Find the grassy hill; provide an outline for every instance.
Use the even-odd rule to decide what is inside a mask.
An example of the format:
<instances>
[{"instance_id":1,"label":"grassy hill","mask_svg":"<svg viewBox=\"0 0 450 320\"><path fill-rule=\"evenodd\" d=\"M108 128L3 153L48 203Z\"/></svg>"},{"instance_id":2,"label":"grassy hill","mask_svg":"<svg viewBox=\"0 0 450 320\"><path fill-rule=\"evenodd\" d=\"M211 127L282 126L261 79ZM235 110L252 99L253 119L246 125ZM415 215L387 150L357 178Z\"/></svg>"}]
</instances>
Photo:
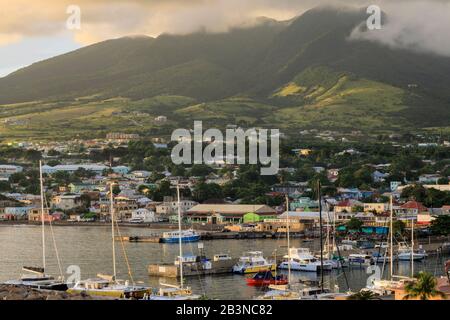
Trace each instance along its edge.
<instances>
[{"instance_id":1,"label":"grassy hill","mask_svg":"<svg viewBox=\"0 0 450 320\"><path fill-rule=\"evenodd\" d=\"M203 120L212 126L224 126L228 124L254 125L296 130L303 128L358 129L367 131L406 130L430 127L448 127L450 116L450 91L446 88L450 82L450 59L402 50L394 50L371 42L350 40L349 35L366 17L366 12L321 8L312 10L286 23L265 19L259 25L232 29L228 32L211 34L203 32L186 35L163 35L157 38L143 37L110 40L34 64L0 79L0 120L4 125L0 127L0 138L101 136L110 131L124 131L157 134L165 133L178 126L191 127L194 120ZM152 120L159 115L169 116L169 122L163 125Z\"/></svg>"}]
</instances>

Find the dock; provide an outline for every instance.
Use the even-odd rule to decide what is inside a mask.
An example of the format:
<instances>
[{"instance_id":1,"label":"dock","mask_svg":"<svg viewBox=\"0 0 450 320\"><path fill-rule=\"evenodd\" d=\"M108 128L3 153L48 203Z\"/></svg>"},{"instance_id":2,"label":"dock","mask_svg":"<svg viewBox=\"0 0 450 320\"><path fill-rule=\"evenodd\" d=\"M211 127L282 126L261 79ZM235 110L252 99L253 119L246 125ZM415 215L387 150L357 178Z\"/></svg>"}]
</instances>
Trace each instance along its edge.
<instances>
[{"instance_id":1,"label":"dock","mask_svg":"<svg viewBox=\"0 0 450 320\"><path fill-rule=\"evenodd\" d=\"M219 261L211 261L211 265L210 268L206 269L204 264L200 262L183 263L183 276L203 276L208 275L221 274L232 273L232 267L237 263L238 259L229 259L231 260ZM178 265L172 264L152 264L148 266L148 273L150 276L165 277L173 278L180 277L180 269Z\"/></svg>"},{"instance_id":2,"label":"dock","mask_svg":"<svg viewBox=\"0 0 450 320\"><path fill-rule=\"evenodd\" d=\"M139 242L154 243L158 243L162 242L161 239L161 237L157 236L121 236L123 237L116 236L115 239L116 241L131 242Z\"/></svg>"},{"instance_id":3,"label":"dock","mask_svg":"<svg viewBox=\"0 0 450 320\"><path fill-rule=\"evenodd\" d=\"M217 240L250 239L278 239L287 237L285 233L261 232L252 232L242 231L240 232L202 232L200 235L200 240L208 241L209 240ZM116 241L133 242L162 243L161 235L150 235L148 236L121 236L123 237L116 236ZM296 238L304 237L304 233L291 233L291 237Z\"/></svg>"}]
</instances>

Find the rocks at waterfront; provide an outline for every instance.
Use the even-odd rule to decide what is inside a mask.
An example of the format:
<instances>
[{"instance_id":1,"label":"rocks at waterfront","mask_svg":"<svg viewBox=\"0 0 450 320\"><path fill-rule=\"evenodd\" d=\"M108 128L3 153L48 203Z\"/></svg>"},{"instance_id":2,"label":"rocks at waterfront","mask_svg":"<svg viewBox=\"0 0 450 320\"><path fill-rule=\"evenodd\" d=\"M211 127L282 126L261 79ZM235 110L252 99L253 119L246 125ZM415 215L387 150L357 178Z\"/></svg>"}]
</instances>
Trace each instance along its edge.
<instances>
[{"instance_id":1,"label":"rocks at waterfront","mask_svg":"<svg viewBox=\"0 0 450 320\"><path fill-rule=\"evenodd\" d=\"M0 285L0 300L92 300L92 298L85 294L69 294L65 292L57 291L40 290L28 288L24 286L10 285Z\"/></svg>"}]
</instances>

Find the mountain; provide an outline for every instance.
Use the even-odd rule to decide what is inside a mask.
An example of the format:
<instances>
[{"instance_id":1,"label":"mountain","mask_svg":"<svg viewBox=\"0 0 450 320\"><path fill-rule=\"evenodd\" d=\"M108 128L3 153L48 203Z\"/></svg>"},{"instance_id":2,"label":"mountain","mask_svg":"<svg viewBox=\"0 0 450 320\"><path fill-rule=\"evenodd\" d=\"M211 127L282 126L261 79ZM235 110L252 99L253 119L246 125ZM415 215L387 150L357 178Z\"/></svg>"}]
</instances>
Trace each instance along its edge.
<instances>
[{"instance_id":1,"label":"mountain","mask_svg":"<svg viewBox=\"0 0 450 320\"><path fill-rule=\"evenodd\" d=\"M109 40L31 65L0 79L0 117L7 118L10 125L1 132L16 136L49 133L42 128L44 120L75 134L84 129L99 133L112 127L124 127L128 130L153 130L157 125L150 120L155 115L168 114L172 126L185 124L194 119L201 119L217 125L240 122L244 125L263 125L294 129L309 127L323 127L341 129L357 128L367 130L399 130L420 127L449 127L450 111L450 93L445 86L450 83L450 58L389 48L373 42L349 40L349 36L355 28L360 27L367 17L364 11L323 8L313 9L290 21L280 22L262 18L258 24L235 28L225 33L199 32L187 35L162 35L156 38L138 37ZM107 115L110 123L101 122ZM148 115L147 123L139 120Z\"/></svg>"}]
</instances>

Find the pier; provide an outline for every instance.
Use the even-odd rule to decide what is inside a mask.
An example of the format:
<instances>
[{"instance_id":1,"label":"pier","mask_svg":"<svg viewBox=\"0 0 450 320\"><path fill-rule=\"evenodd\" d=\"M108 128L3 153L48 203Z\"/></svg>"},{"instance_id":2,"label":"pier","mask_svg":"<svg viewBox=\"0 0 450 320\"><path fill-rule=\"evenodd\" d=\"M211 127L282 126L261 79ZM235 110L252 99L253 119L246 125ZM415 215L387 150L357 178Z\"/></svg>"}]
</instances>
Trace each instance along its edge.
<instances>
[{"instance_id":1,"label":"pier","mask_svg":"<svg viewBox=\"0 0 450 320\"><path fill-rule=\"evenodd\" d=\"M210 261L209 267L206 267L205 263L201 262L193 262L183 263L183 276L199 276L232 273L232 267L237 263L238 259L229 259L231 260L215 261ZM176 277L180 277L180 270L179 265L171 264L152 264L148 266L148 273L150 276L165 277L175 278Z\"/></svg>"},{"instance_id":2,"label":"pier","mask_svg":"<svg viewBox=\"0 0 450 320\"><path fill-rule=\"evenodd\" d=\"M287 237L285 233L261 232L252 232L245 231L241 232L204 232L200 234L200 240L209 241L207 240L246 239L278 239ZM116 241L133 242L162 243L161 235L150 235L148 236L128 236L116 237ZM291 233L291 237L295 238L300 238L305 235L302 233Z\"/></svg>"}]
</instances>

